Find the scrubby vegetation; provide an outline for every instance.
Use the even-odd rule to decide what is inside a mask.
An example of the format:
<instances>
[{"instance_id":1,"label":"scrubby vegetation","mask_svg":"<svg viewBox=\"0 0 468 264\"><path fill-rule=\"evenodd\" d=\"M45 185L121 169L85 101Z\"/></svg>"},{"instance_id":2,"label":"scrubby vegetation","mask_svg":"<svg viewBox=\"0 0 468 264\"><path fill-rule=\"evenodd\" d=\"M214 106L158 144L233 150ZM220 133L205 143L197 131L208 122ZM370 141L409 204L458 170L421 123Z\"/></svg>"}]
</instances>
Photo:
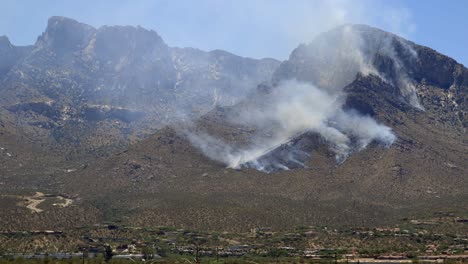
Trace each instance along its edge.
<instances>
[{"instance_id":1,"label":"scrubby vegetation","mask_svg":"<svg viewBox=\"0 0 468 264\"><path fill-rule=\"evenodd\" d=\"M85 256L87 263L98 263L102 261L121 263L129 259L138 260L144 259L156 262L173 263L189 260L202 259L204 263L210 263L214 260L222 260L222 263L249 262L263 263L276 262L338 261L356 261L363 258L394 260L425 260L444 259L451 260L466 259L468 248L468 221L465 214L439 213L423 219L404 219L392 226L372 227L301 226L285 231L264 227L253 228L248 232L221 232L193 230L170 227L143 227L127 226L117 222L72 229L68 231L5 231L0 234L0 252L6 262L18 263L22 261L31 262L36 261L55 261L62 258L71 258L63 261L73 263L78 258Z\"/></svg>"}]
</instances>

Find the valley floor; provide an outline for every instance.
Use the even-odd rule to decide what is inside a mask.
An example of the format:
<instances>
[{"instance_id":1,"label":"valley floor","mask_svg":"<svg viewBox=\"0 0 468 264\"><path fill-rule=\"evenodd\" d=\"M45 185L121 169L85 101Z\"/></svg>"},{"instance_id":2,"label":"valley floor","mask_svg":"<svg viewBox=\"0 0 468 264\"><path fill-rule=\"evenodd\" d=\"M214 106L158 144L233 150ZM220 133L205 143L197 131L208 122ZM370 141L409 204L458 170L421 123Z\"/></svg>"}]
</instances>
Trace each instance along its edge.
<instances>
[{"instance_id":1,"label":"valley floor","mask_svg":"<svg viewBox=\"0 0 468 264\"><path fill-rule=\"evenodd\" d=\"M429 256L417 259L386 259L364 258L359 258L335 259L331 258L325 259L293 257L240 257L219 258L209 257L201 257L197 259L190 256L179 256L175 255L162 258L158 258L144 259L138 256L126 257L116 256L112 259L106 261L102 256L90 258L59 258L40 256L36 258L0 258L0 264L28 264L55 263L59 264L64 263L70 264L77 263L89 264L106 263L117 263L121 264L132 263L208 263L212 264L247 263L305 263L328 264L335 263L384 264L417 263L468 263L468 255L461 255L439 256L436 259Z\"/></svg>"},{"instance_id":2,"label":"valley floor","mask_svg":"<svg viewBox=\"0 0 468 264\"><path fill-rule=\"evenodd\" d=\"M115 222L66 230L3 231L0 234L0 263L48 263L51 259L57 263L72 263L81 260L87 263L101 263L106 258L117 263L127 263L151 259L151 263L196 263L197 258L203 263L327 263L337 262L368 263L452 262L468 262L468 220L467 215L450 212L442 212L423 219L405 219L393 226L377 227L346 227L316 226L300 227L287 231L280 231L265 227L253 228L250 232L240 233L190 230L167 227L146 227L128 226Z\"/></svg>"}]
</instances>

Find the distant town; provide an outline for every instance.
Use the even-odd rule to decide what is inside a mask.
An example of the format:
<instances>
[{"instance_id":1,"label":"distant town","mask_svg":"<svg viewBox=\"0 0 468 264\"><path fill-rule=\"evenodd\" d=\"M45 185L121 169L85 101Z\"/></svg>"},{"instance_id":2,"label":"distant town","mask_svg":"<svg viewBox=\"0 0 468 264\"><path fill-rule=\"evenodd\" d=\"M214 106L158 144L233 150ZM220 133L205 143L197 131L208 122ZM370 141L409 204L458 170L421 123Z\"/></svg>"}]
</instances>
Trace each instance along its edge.
<instances>
[{"instance_id":1,"label":"distant town","mask_svg":"<svg viewBox=\"0 0 468 264\"><path fill-rule=\"evenodd\" d=\"M398 226L388 227L336 228L321 226L298 227L290 232L272 230L268 227L258 227L244 233L214 232L206 232L164 227L146 228L121 225L117 222L98 225L67 232L55 230L1 231L0 236L2 261L54 259L58 260L71 259L113 261L121 260L138 261L157 261L170 262L180 260L191 263L216 261L223 262L235 261L242 262L294 262L299 261L322 262L382 263L437 262L468 262L468 218L463 218L450 213L441 213L435 217L421 220L415 219L408 219Z\"/></svg>"}]
</instances>

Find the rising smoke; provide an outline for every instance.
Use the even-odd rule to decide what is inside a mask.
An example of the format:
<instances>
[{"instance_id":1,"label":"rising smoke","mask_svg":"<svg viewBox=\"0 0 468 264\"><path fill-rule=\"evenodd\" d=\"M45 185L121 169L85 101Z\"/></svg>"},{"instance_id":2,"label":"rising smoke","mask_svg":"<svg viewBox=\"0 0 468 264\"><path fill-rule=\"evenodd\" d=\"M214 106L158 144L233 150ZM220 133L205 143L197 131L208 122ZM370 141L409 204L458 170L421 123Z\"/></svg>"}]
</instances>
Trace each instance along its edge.
<instances>
[{"instance_id":1,"label":"rising smoke","mask_svg":"<svg viewBox=\"0 0 468 264\"><path fill-rule=\"evenodd\" d=\"M400 59L402 51L405 56L417 58L417 54L408 43L394 35L361 26L345 26L308 45L300 47L291 55L288 68L278 71L275 77L277 84L271 92L257 106L246 111L240 110L235 114L236 119L231 121L240 125L255 128L255 131L269 131L269 137L262 137L263 133L255 133L251 145L239 147L207 134L186 132L191 142L210 158L221 162L232 168L252 167L259 170L269 172L279 170L286 170L292 167L304 167L309 155L307 151L294 144L294 140L306 134L318 135L335 154L337 163L343 163L351 153L365 149L372 141L388 147L397 139L389 127L379 123L371 117L362 115L353 110L345 110L343 106L346 98L343 88L354 80L358 73L365 76L371 74L379 77L384 81L398 88L401 98L414 107L421 109L412 80L406 73L405 63ZM382 73L374 64L376 58L385 57L385 61L391 61ZM282 152L280 159L274 152ZM399 46L400 54L396 51L395 46Z\"/></svg>"},{"instance_id":2,"label":"rising smoke","mask_svg":"<svg viewBox=\"0 0 468 264\"><path fill-rule=\"evenodd\" d=\"M253 144L247 147L239 148L232 146L221 140L209 135L201 133L187 133L188 137L194 145L200 149L210 158L222 162L231 168L252 167L266 172L281 169L290 169L286 164L292 162L305 167L304 162L300 161L304 155L309 155L299 149L291 148L289 154L284 163L276 159L262 159L268 154L275 151L281 146L287 144L295 138L305 133L311 132L320 135L329 145L331 150L335 153L337 162L342 162L354 151L358 151L364 148L374 140L388 147L394 142L395 136L388 127L379 124L370 117L361 115L356 112L343 110L342 94L330 94L310 84L290 80L281 83L272 95L271 101L265 107L261 107L255 111L248 111L239 113L237 122L252 126L259 130L268 130L273 132L268 138L257 138Z\"/></svg>"}]
</instances>

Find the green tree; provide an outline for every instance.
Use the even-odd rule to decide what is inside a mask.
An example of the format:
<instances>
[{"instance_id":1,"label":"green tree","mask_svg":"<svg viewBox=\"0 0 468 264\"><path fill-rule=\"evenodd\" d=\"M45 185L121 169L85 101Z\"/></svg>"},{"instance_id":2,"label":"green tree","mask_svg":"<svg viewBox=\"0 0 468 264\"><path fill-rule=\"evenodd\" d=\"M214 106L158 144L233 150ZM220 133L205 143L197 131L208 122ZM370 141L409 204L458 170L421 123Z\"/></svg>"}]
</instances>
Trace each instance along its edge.
<instances>
[{"instance_id":1,"label":"green tree","mask_svg":"<svg viewBox=\"0 0 468 264\"><path fill-rule=\"evenodd\" d=\"M149 260L154 258L154 249L152 247L148 246L144 248L143 249L142 251L143 257L145 260Z\"/></svg>"},{"instance_id":2,"label":"green tree","mask_svg":"<svg viewBox=\"0 0 468 264\"><path fill-rule=\"evenodd\" d=\"M107 245L105 246L104 259L107 263L108 262L112 259L113 255L112 248L110 245Z\"/></svg>"}]
</instances>

